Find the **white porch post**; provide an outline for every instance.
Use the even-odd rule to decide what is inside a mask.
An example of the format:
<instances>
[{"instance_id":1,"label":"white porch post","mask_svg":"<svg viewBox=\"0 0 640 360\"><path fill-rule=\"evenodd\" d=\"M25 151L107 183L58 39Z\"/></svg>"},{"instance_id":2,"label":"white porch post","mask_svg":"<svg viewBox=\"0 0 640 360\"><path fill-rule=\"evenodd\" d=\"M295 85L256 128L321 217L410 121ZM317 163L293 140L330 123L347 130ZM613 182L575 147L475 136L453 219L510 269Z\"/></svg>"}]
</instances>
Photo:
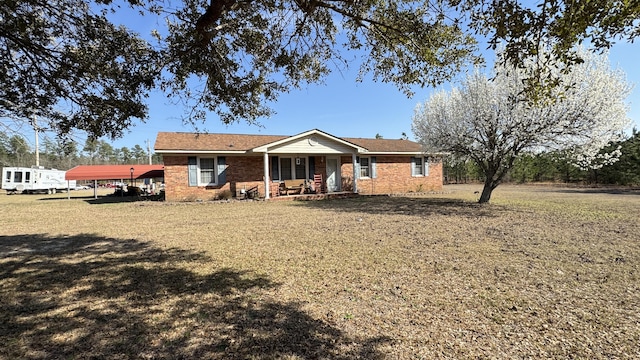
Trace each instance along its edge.
<instances>
[{"instance_id":1,"label":"white porch post","mask_svg":"<svg viewBox=\"0 0 640 360\"><path fill-rule=\"evenodd\" d=\"M269 166L269 160L268 151L265 151L264 156L264 175L265 195L265 199L269 199L270 198L269 191L270 193Z\"/></svg>"},{"instance_id":2,"label":"white porch post","mask_svg":"<svg viewBox=\"0 0 640 360\"><path fill-rule=\"evenodd\" d=\"M354 153L352 153L352 158L353 178L353 193L358 193L357 182L357 163L356 154Z\"/></svg>"}]
</instances>

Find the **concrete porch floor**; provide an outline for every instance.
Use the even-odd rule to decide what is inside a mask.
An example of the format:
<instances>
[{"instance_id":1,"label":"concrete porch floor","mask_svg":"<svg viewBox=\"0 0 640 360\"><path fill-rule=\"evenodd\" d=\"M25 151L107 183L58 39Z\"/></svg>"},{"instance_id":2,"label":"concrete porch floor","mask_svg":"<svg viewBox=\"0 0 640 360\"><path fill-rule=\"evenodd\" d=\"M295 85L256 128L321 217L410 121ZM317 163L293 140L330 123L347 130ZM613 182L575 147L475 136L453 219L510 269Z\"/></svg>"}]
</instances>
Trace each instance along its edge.
<instances>
[{"instance_id":1,"label":"concrete porch floor","mask_svg":"<svg viewBox=\"0 0 640 360\"><path fill-rule=\"evenodd\" d=\"M302 201L325 200L331 199L350 198L359 196L359 194L351 192L332 192L330 193L320 193L302 194L282 195L268 198L269 201Z\"/></svg>"}]
</instances>

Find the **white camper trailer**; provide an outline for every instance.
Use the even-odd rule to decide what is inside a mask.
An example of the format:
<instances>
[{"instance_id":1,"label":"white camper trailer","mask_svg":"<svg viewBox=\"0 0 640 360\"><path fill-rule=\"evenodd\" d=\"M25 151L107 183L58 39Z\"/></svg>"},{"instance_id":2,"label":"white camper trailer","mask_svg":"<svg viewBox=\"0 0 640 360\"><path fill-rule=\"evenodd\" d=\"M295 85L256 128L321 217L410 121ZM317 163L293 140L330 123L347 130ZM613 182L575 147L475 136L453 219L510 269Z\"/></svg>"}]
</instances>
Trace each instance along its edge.
<instances>
[{"instance_id":1,"label":"white camper trailer","mask_svg":"<svg viewBox=\"0 0 640 360\"><path fill-rule=\"evenodd\" d=\"M74 189L76 185L76 180L69 181L65 180L65 171L54 169L46 169L42 167L4 167L2 175L2 189L6 190L7 194L20 193L44 193L51 194L69 189Z\"/></svg>"}]
</instances>

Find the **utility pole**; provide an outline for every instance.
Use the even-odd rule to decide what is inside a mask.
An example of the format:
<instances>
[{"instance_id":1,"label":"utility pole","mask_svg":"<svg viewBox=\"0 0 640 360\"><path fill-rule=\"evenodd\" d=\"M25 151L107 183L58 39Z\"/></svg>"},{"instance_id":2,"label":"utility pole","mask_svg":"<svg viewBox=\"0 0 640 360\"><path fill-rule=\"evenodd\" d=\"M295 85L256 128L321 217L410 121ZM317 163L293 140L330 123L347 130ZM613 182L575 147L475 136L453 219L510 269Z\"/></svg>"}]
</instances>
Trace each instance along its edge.
<instances>
[{"instance_id":1,"label":"utility pole","mask_svg":"<svg viewBox=\"0 0 640 360\"><path fill-rule=\"evenodd\" d=\"M34 114L32 117L32 125L34 129L35 139L35 162L36 167L39 167L39 128L38 128L36 115Z\"/></svg>"},{"instance_id":2,"label":"utility pole","mask_svg":"<svg viewBox=\"0 0 640 360\"><path fill-rule=\"evenodd\" d=\"M147 145L148 159L149 165L152 165L152 158L150 146L150 142L148 138L147 141Z\"/></svg>"}]
</instances>

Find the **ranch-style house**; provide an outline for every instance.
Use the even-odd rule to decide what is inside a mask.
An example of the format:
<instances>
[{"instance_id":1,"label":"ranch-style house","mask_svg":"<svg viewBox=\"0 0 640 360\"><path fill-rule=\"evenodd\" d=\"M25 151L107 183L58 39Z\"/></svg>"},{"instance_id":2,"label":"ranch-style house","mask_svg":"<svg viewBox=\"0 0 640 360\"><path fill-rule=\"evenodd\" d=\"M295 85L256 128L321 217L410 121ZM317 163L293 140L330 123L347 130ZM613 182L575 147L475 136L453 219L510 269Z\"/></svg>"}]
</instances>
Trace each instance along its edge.
<instances>
[{"instance_id":1,"label":"ranch-style house","mask_svg":"<svg viewBox=\"0 0 640 360\"><path fill-rule=\"evenodd\" d=\"M393 194L442 190L443 184L442 156L438 154L424 154L421 144L403 139L342 138L315 129L291 136L164 132L159 132L153 149L163 156L164 166L165 198L169 201L180 201L197 199L206 200L215 198L223 192L239 197L252 194L266 199L297 194L339 193L378 194Z\"/></svg>"}]
</instances>

